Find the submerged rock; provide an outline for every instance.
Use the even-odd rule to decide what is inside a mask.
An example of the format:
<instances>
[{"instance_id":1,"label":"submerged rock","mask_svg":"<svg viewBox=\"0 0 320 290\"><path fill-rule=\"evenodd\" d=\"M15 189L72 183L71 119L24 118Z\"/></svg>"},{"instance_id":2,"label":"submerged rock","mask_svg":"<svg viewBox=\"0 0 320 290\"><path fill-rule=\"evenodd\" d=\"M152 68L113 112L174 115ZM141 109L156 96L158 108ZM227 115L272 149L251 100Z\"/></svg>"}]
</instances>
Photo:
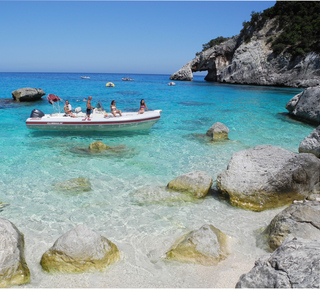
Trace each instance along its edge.
<instances>
[{"instance_id":1,"label":"submerged rock","mask_svg":"<svg viewBox=\"0 0 320 290\"><path fill-rule=\"evenodd\" d=\"M317 240L320 242L320 202L316 201L305 201L294 203L274 217L273 219L264 232L265 236L266 234L269 247L273 250L280 246L286 238L291 238L297 237L306 239Z\"/></svg>"},{"instance_id":2,"label":"submerged rock","mask_svg":"<svg viewBox=\"0 0 320 290\"><path fill-rule=\"evenodd\" d=\"M289 114L298 118L304 121L320 124L320 86L315 87L310 87L306 89L302 92L295 96L287 103L286 108L289 112Z\"/></svg>"},{"instance_id":3,"label":"submerged rock","mask_svg":"<svg viewBox=\"0 0 320 290\"><path fill-rule=\"evenodd\" d=\"M1 238L0 247L0 286L1 288L28 283L30 282L30 272L25 260L24 249L24 237L22 233L16 228L16 226L6 219L0 218L0 240Z\"/></svg>"},{"instance_id":4,"label":"submerged rock","mask_svg":"<svg viewBox=\"0 0 320 290\"><path fill-rule=\"evenodd\" d=\"M62 182L56 183L54 184L54 188L57 190L75 192L84 192L89 191L93 188L91 188L91 184L88 178L80 177L78 178L70 179Z\"/></svg>"},{"instance_id":5,"label":"submerged rock","mask_svg":"<svg viewBox=\"0 0 320 290\"><path fill-rule=\"evenodd\" d=\"M44 270L50 273L62 272L63 273L77 273L99 271L104 271L109 266L120 259L120 253L115 244L114 244L106 238L93 231L85 225L79 225L74 228L60 237L48 251L43 254L40 264Z\"/></svg>"},{"instance_id":6,"label":"submerged rock","mask_svg":"<svg viewBox=\"0 0 320 290\"><path fill-rule=\"evenodd\" d=\"M311 153L315 155L316 157L320 158L320 126L319 126L314 130L313 130L311 134L308 136L300 143L299 148L299 153Z\"/></svg>"},{"instance_id":7,"label":"submerged rock","mask_svg":"<svg viewBox=\"0 0 320 290\"><path fill-rule=\"evenodd\" d=\"M320 243L317 241L313 241L301 239L294 239L292 240L287 240L270 255L269 256L265 256L256 261L253 269L246 274L243 274L236 285L236 288L320 288Z\"/></svg>"},{"instance_id":8,"label":"submerged rock","mask_svg":"<svg viewBox=\"0 0 320 290\"><path fill-rule=\"evenodd\" d=\"M251 149L238 152L233 155L228 165L227 170L219 174L217 178L217 186L221 194L226 196L232 205L256 211L261 211L270 208L275 208L287 204L295 199L303 199L311 194L320 192L320 160L312 154L305 153L297 154L278 147L267 145L260 145Z\"/></svg>"},{"instance_id":9,"label":"submerged rock","mask_svg":"<svg viewBox=\"0 0 320 290\"><path fill-rule=\"evenodd\" d=\"M100 152L108 150L110 147L104 144L104 143L100 141L96 141L92 143L89 146L89 150L92 152Z\"/></svg>"},{"instance_id":10,"label":"submerged rock","mask_svg":"<svg viewBox=\"0 0 320 290\"><path fill-rule=\"evenodd\" d=\"M144 187L135 191L131 194L133 202L139 205L145 205L160 204L168 206L179 206L184 205L187 203L198 203L203 201L195 197L195 196L190 193L174 191L175 190L170 190L166 187Z\"/></svg>"},{"instance_id":11,"label":"submerged rock","mask_svg":"<svg viewBox=\"0 0 320 290\"><path fill-rule=\"evenodd\" d=\"M206 196L211 187L213 180L206 172L202 171L195 171L180 176L176 178L169 182L167 186L169 189L188 192L192 194L197 198L201 198Z\"/></svg>"},{"instance_id":12,"label":"submerged rock","mask_svg":"<svg viewBox=\"0 0 320 290\"><path fill-rule=\"evenodd\" d=\"M24 102L40 100L45 94L45 93L42 89L30 88L22 88L12 92L12 96L15 101Z\"/></svg>"},{"instance_id":13,"label":"submerged rock","mask_svg":"<svg viewBox=\"0 0 320 290\"><path fill-rule=\"evenodd\" d=\"M226 235L218 229L211 225L204 225L198 230L192 231L176 240L174 244L170 249L165 255L166 259L179 261L180 262L194 263L201 264L207 266L216 265L220 261L225 259L230 253L230 244L231 238Z\"/></svg>"},{"instance_id":14,"label":"submerged rock","mask_svg":"<svg viewBox=\"0 0 320 290\"><path fill-rule=\"evenodd\" d=\"M229 140L228 136L229 130L229 128L225 125L219 122L216 122L216 123L212 125L206 133L207 136L212 137L213 141L218 141Z\"/></svg>"}]
</instances>

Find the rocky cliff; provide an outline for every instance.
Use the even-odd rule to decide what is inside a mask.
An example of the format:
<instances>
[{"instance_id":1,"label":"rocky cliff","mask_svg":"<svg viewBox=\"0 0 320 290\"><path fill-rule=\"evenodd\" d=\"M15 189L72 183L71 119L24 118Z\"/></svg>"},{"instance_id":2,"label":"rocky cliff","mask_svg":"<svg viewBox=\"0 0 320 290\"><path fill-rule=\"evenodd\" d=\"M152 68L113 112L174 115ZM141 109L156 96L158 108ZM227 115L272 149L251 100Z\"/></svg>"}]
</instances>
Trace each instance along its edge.
<instances>
[{"instance_id":1,"label":"rocky cliff","mask_svg":"<svg viewBox=\"0 0 320 290\"><path fill-rule=\"evenodd\" d=\"M320 84L320 55L312 51L305 56L293 57L290 53L286 52L276 55L271 48L270 40L279 36L282 32L274 18L266 21L261 29L255 29L248 27L243 35L240 34L218 45L212 47L202 52L195 58L186 64L178 71L171 75L170 79L175 80L191 81L193 78L193 72L204 71L208 72L204 80L225 83L276 86L297 87L302 88L316 86ZM243 41L249 33L251 37L249 42Z\"/></svg>"}]
</instances>

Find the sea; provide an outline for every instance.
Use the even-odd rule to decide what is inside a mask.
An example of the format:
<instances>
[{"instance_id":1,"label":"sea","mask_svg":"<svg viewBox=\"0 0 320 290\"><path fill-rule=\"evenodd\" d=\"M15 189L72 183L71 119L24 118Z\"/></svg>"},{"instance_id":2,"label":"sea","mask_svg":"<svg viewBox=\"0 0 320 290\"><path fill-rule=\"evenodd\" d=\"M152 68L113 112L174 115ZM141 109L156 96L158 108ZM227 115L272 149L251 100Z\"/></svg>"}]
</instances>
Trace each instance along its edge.
<instances>
[{"instance_id":1,"label":"sea","mask_svg":"<svg viewBox=\"0 0 320 290\"><path fill-rule=\"evenodd\" d=\"M168 86L170 75L133 74L75 73L0 73L0 201L2 202L0 216L12 222L24 236L26 261L31 273L31 282L19 287L26 288L234 288L241 274L250 271L259 257L269 254L258 235L283 208L254 212L234 207L213 193L202 199L169 199L166 187L169 181L183 174L198 170L204 171L213 178L215 188L217 175L226 169L233 153L260 145L273 145L297 153L301 141L313 131L315 127L290 118L285 108L288 101L303 90L299 89L212 83L204 82L204 77L196 75L191 82L176 81L176 86ZM150 130L131 132L50 132L27 129L25 122L35 108L45 113L52 113L54 108L44 96L40 101L24 103L13 102L11 92L23 87L40 88L47 94L55 94L63 100L68 100L73 108L80 107L85 111L86 105L85 98L92 96L93 107L99 100L108 112L112 100L116 101L117 108L123 111L138 111L140 100L144 98L149 110L162 109L161 118ZM48 274L41 269L40 262L43 253L49 249L59 237L79 224L84 224L114 243L121 252L121 260L104 272L76 274ZM232 254L215 266L205 266L164 260L164 256L176 239L193 230L197 229L206 224L211 224L232 238ZM81 177L88 178L92 189L86 192L73 192L57 190L54 184ZM221 122L229 128L229 140L224 142L213 142L204 134L215 122ZM96 140L122 149L112 153L89 154L85 149ZM122 81L122 77L130 77L135 81ZM106 87L106 82L113 82L115 87ZM91 79L81 79L86 75Z\"/></svg>"}]
</instances>

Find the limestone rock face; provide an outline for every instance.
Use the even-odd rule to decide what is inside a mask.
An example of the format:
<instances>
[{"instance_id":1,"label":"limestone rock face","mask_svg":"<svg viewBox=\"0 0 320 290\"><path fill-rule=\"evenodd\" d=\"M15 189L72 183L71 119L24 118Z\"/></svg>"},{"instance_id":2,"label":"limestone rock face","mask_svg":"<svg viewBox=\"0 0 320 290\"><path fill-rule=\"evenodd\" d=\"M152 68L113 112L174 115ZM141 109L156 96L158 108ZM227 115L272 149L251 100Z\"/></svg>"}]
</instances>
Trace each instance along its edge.
<instances>
[{"instance_id":1,"label":"limestone rock face","mask_svg":"<svg viewBox=\"0 0 320 290\"><path fill-rule=\"evenodd\" d=\"M299 148L299 153L311 153L315 155L316 157L320 158L320 126L319 126L314 130L313 130L311 134L308 136L300 143Z\"/></svg>"},{"instance_id":2,"label":"limestone rock face","mask_svg":"<svg viewBox=\"0 0 320 290\"><path fill-rule=\"evenodd\" d=\"M273 250L280 246L284 239L289 238L291 239L295 237L320 241L320 202L316 201L304 201L300 203L294 203L274 217L268 227L266 228L265 233L268 237L267 238L269 246Z\"/></svg>"},{"instance_id":3,"label":"limestone rock face","mask_svg":"<svg viewBox=\"0 0 320 290\"><path fill-rule=\"evenodd\" d=\"M218 141L229 140L228 136L229 130L229 128L225 125L219 122L213 124L206 133L206 135L212 137L213 139L213 141Z\"/></svg>"},{"instance_id":4,"label":"limestone rock face","mask_svg":"<svg viewBox=\"0 0 320 290\"><path fill-rule=\"evenodd\" d=\"M294 239L292 240L287 240L269 256L261 257L255 264L254 268L249 272L241 276L235 288L320 288L320 243L317 241L313 241L301 239Z\"/></svg>"},{"instance_id":5,"label":"limestone rock face","mask_svg":"<svg viewBox=\"0 0 320 290\"><path fill-rule=\"evenodd\" d=\"M101 152L109 149L110 147L104 144L104 143L100 141L96 141L92 143L89 146L89 150L93 152Z\"/></svg>"},{"instance_id":6,"label":"limestone rock face","mask_svg":"<svg viewBox=\"0 0 320 290\"><path fill-rule=\"evenodd\" d=\"M45 93L42 89L30 88L23 88L12 92L12 96L15 101L24 102L40 100L45 94Z\"/></svg>"},{"instance_id":7,"label":"limestone rock face","mask_svg":"<svg viewBox=\"0 0 320 290\"><path fill-rule=\"evenodd\" d=\"M0 286L1 288L28 283L30 282L30 272L25 260L24 251L24 237L22 233L9 221L0 217L0 240L1 238L0 247Z\"/></svg>"},{"instance_id":8,"label":"limestone rock face","mask_svg":"<svg viewBox=\"0 0 320 290\"><path fill-rule=\"evenodd\" d=\"M213 179L206 172L202 171L195 171L180 176L174 179L168 183L167 187L170 189L181 191L186 191L192 193L196 198L200 198L205 197L208 192L210 189L213 182Z\"/></svg>"},{"instance_id":9,"label":"limestone rock face","mask_svg":"<svg viewBox=\"0 0 320 290\"><path fill-rule=\"evenodd\" d=\"M106 238L88 228L86 225L79 225L74 228L60 237L48 251L43 254L40 264L45 271L52 273L58 272L67 273L77 273L97 271L103 271L110 265L120 259L120 253L115 244L114 244Z\"/></svg>"},{"instance_id":10,"label":"limestone rock face","mask_svg":"<svg viewBox=\"0 0 320 290\"><path fill-rule=\"evenodd\" d=\"M80 177L78 178L70 179L62 182L56 183L54 184L54 188L57 190L73 192L84 192L89 191L93 188L91 188L91 184L88 178Z\"/></svg>"},{"instance_id":11,"label":"limestone rock face","mask_svg":"<svg viewBox=\"0 0 320 290\"><path fill-rule=\"evenodd\" d=\"M230 248L231 238L223 233L218 229L211 225L204 225L198 230L192 231L178 239L176 241L169 251L166 254L166 259L179 261L180 262L194 263L201 264L207 266L216 265L220 261L226 258L231 252Z\"/></svg>"},{"instance_id":12,"label":"limestone rock face","mask_svg":"<svg viewBox=\"0 0 320 290\"><path fill-rule=\"evenodd\" d=\"M272 19L265 22L264 26L258 31L252 31L252 28L248 28L246 34L252 34L251 40L246 44L245 37L238 35L220 44L210 48L202 52L192 60L187 63L177 72L171 75L171 80L183 80L188 81L193 79L192 72L203 71L207 71L208 73L204 80L211 81L216 81L224 83L262 85L300 87L312 87L320 84L320 55L316 53L312 52L303 57L294 58L289 53L285 53L278 55L274 55L271 47L270 38L275 38L279 36L281 31L277 26L276 19Z\"/></svg>"},{"instance_id":13,"label":"limestone rock face","mask_svg":"<svg viewBox=\"0 0 320 290\"><path fill-rule=\"evenodd\" d=\"M286 108L290 114L302 120L313 123L320 124L320 86L316 87L311 87L306 89L302 92L294 97L287 103Z\"/></svg>"},{"instance_id":14,"label":"limestone rock face","mask_svg":"<svg viewBox=\"0 0 320 290\"><path fill-rule=\"evenodd\" d=\"M303 199L312 193L319 194L320 170L320 160L312 154L305 153L297 154L278 147L267 145L260 145L250 149L241 151L233 154L226 171L220 173L217 177L217 185L220 192L227 197L232 205L256 211L260 211L270 208L274 208L285 205L295 199Z\"/></svg>"}]
</instances>

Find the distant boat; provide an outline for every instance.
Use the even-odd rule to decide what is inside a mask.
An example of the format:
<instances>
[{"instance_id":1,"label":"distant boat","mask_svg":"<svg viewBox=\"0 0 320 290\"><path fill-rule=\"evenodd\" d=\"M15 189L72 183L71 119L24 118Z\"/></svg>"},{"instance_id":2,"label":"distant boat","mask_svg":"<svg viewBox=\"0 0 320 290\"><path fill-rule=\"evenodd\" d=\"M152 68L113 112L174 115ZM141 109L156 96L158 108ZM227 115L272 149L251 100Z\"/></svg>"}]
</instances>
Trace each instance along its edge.
<instances>
[{"instance_id":1,"label":"distant boat","mask_svg":"<svg viewBox=\"0 0 320 290\"><path fill-rule=\"evenodd\" d=\"M106 87L114 87L115 86L114 83L110 82L109 81L106 85Z\"/></svg>"},{"instance_id":2,"label":"distant boat","mask_svg":"<svg viewBox=\"0 0 320 290\"><path fill-rule=\"evenodd\" d=\"M175 83L173 82L169 82L168 85L171 86L175 86Z\"/></svg>"},{"instance_id":3,"label":"distant boat","mask_svg":"<svg viewBox=\"0 0 320 290\"><path fill-rule=\"evenodd\" d=\"M128 77L126 78L122 78L122 81L133 81L135 80Z\"/></svg>"},{"instance_id":4,"label":"distant boat","mask_svg":"<svg viewBox=\"0 0 320 290\"><path fill-rule=\"evenodd\" d=\"M90 79L90 77L86 76L81 76L81 79Z\"/></svg>"}]
</instances>

